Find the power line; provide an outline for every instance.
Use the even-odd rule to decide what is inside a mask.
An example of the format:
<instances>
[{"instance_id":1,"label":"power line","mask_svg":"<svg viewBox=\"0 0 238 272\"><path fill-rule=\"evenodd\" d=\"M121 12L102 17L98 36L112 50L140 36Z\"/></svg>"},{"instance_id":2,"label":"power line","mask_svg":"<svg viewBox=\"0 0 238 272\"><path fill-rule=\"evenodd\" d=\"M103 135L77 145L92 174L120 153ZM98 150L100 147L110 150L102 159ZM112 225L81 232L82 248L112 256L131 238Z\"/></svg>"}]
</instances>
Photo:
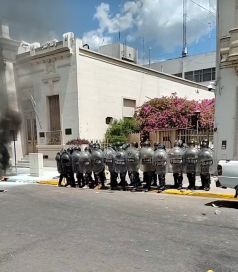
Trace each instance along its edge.
<instances>
[{"instance_id":1,"label":"power line","mask_svg":"<svg viewBox=\"0 0 238 272\"><path fill-rule=\"evenodd\" d=\"M216 13L214 12L210 9L209 9L198 3L193 0L190 0L191 2L203 9L210 13L211 15L216 16Z\"/></svg>"}]
</instances>

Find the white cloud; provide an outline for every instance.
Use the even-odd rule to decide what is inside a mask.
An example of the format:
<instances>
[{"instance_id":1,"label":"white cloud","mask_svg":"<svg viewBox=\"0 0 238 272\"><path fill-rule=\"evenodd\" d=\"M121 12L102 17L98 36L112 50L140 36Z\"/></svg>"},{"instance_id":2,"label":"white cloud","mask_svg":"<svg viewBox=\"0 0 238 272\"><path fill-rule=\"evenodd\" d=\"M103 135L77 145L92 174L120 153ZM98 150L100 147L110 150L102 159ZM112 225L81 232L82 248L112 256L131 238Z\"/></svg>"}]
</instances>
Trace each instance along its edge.
<instances>
[{"instance_id":1,"label":"white cloud","mask_svg":"<svg viewBox=\"0 0 238 272\"><path fill-rule=\"evenodd\" d=\"M99 47L103 45L112 43L112 38L109 36L107 36L103 35L101 31L97 30L93 31L91 31L84 34L82 39L83 41L83 43L85 43L89 44L90 48L94 49L98 49Z\"/></svg>"},{"instance_id":2,"label":"white cloud","mask_svg":"<svg viewBox=\"0 0 238 272\"><path fill-rule=\"evenodd\" d=\"M126 1L117 14L112 14L110 8L109 4L102 2L97 8L94 16L98 21L99 26L97 30L84 34L90 39L90 33L100 33L101 37L106 36L105 40L110 41L109 36L118 32L126 32L131 41L139 37L143 37L147 42L154 43L163 47L164 50L169 51L173 50L177 46L181 45L182 41L182 33L183 11L182 0L134 0L132 1ZM187 32L188 42L190 43L198 41L202 37L208 34L211 29L215 27L215 17L214 13L216 8L216 0L188 0ZM211 12L209 14L209 8L211 8Z\"/></svg>"}]
</instances>

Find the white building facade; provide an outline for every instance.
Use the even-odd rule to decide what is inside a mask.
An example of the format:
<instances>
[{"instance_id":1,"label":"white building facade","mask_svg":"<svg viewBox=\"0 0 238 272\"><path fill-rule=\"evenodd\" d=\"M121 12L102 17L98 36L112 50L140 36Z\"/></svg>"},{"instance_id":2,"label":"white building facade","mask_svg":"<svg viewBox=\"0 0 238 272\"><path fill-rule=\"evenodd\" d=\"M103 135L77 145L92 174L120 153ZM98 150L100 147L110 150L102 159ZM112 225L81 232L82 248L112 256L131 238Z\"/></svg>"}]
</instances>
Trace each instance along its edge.
<instances>
[{"instance_id":1,"label":"white building facade","mask_svg":"<svg viewBox=\"0 0 238 272\"><path fill-rule=\"evenodd\" d=\"M218 41L217 45L219 54L217 60L217 69L216 92L216 103L215 126L215 145L216 159L218 160L222 159L229 160L233 159L238 160L238 0L232 0L226 1L224 0L220 0L218 3Z\"/></svg>"},{"instance_id":2,"label":"white building facade","mask_svg":"<svg viewBox=\"0 0 238 272\"><path fill-rule=\"evenodd\" d=\"M215 81L216 67L216 52L210 52L205 54L189 56L173 59L171 59L150 64L151 68L161 72L167 73L176 76L189 80L208 86L210 82ZM146 67L149 67L147 64Z\"/></svg>"}]
</instances>

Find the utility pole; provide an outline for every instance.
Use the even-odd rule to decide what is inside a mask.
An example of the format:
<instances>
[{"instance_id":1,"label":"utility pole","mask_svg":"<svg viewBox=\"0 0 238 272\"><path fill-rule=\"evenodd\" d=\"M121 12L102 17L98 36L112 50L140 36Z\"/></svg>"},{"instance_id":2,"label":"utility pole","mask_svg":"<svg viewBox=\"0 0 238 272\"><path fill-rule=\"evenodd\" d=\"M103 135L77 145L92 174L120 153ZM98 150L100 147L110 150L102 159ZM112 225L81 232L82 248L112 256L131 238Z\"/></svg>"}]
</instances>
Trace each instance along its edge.
<instances>
[{"instance_id":1,"label":"utility pole","mask_svg":"<svg viewBox=\"0 0 238 272\"><path fill-rule=\"evenodd\" d=\"M187 46L187 0L183 0L183 42L182 57L186 57L188 53Z\"/></svg>"}]
</instances>

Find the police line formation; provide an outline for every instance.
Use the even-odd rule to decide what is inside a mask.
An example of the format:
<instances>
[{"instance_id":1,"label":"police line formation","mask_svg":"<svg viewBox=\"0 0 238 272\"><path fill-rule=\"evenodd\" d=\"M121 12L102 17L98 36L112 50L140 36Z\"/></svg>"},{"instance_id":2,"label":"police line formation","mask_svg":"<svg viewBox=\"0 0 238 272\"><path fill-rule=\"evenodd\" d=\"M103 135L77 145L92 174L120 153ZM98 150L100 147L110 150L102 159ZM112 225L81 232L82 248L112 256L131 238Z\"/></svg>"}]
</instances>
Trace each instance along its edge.
<instances>
[{"instance_id":1,"label":"police line formation","mask_svg":"<svg viewBox=\"0 0 238 272\"><path fill-rule=\"evenodd\" d=\"M99 185L104 189L108 188L104 185L106 181L105 168L110 172L110 189L114 190L119 189L125 190L127 189L148 191L155 186L159 192L164 190L166 187L165 177L167 172L172 172L174 179L174 188L182 189L183 183L183 174L186 173L189 183L188 189L195 190L196 175L200 174L202 187L199 189L210 190L211 177L210 173L213 162L213 153L209 146L209 141L205 138L200 145L200 149L196 148L195 143L192 139L186 147L181 140L176 140L173 148L167 152L164 144L155 143L152 148L149 141L144 142L139 149L138 143L109 145L106 149L102 150L98 143L91 144L83 150L78 147L72 147L64 149L57 153L56 158L57 168L60 175L58 186L62 186L62 181L65 177L66 181L65 186L78 187L83 187L94 188ZM140 180L139 170L143 171L143 181ZM130 180L129 185L126 179L127 172Z\"/></svg>"}]
</instances>

